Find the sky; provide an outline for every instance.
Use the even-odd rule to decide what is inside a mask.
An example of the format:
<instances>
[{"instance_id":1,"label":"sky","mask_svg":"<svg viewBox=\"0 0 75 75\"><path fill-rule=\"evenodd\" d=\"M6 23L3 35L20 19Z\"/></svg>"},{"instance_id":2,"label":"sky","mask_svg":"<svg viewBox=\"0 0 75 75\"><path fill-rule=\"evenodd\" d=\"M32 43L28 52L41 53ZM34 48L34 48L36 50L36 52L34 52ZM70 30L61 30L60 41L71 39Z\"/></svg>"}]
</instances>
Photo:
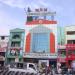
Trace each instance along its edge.
<instances>
[{"instance_id":1,"label":"sky","mask_svg":"<svg viewBox=\"0 0 75 75\"><path fill-rule=\"evenodd\" d=\"M56 20L57 20L58 26L64 26L62 27L73 25L75 25L75 0L0 0L0 35L9 35L9 31L10 29L19 28L23 28L23 29L25 28L26 14L25 10L29 7L33 10L37 8L42 8L40 7L46 8L51 11L56 11L55 21Z\"/></svg>"}]
</instances>

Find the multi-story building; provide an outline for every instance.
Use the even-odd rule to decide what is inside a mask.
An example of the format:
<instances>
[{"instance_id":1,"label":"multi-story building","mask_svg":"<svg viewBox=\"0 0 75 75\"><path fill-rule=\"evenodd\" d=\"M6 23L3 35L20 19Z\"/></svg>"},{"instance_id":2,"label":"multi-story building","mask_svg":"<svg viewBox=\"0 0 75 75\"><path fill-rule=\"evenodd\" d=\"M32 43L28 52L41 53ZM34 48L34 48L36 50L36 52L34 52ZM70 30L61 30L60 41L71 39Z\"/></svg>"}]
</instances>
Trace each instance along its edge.
<instances>
[{"instance_id":1,"label":"multi-story building","mask_svg":"<svg viewBox=\"0 0 75 75\"><path fill-rule=\"evenodd\" d=\"M7 36L3 35L5 36L0 36L0 66L3 66L5 63L4 64L5 60L6 55L5 54L8 46L9 36Z\"/></svg>"},{"instance_id":2,"label":"multi-story building","mask_svg":"<svg viewBox=\"0 0 75 75\"><path fill-rule=\"evenodd\" d=\"M8 48L7 55L7 63L18 62L22 62L23 55L24 43L24 39L25 31L26 30L17 28L15 29L10 30L9 43L8 47L9 46Z\"/></svg>"},{"instance_id":3,"label":"multi-story building","mask_svg":"<svg viewBox=\"0 0 75 75\"><path fill-rule=\"evenodd\" d=\"M66 48L65 39L65 35L64 26L63 28L58 26L58 58L57 56L58 60L59 61L56 61L61 63L61 67L64 67L66 64Z\"/></svg>"},{"instance_id":4,"label":"multi-story building","mask_svg":"<svg viewBox=\"0 0 75 75\"><path fill-rule=\"evenodd\" d=\"M66 65L66 45L58 45L58 54L57 58L59 59L56 61L61 63L61 67L67 66Z\"/></svg>"},{"instance_id":5,"label":"multi-story building","mask_svg":"<svg viewBox=\"0 0 75 75\"><path fill-rule=\"evenodd\" d=\"M25 45L24 58L24 62L32 62L41 64L42 63L46 63L48 65L52 65L56 66L57 58L57 21L55 20L54 19L55 12L51 12L47 11L46 7L45 9L39 8L41 9L35 9L35 11L30 10L30 8L28 8L27 17L27 19L25 27Z\"/></svg>"},{"instance_id":6,"label":"multi-story building","mask_svg":"<svg viewBox=\"0 0 75 75\"><path fill-rule=\"evenodd\" d=\"M75 60L75 26L67 26L66 28L65 26L65 30L66 42L66 57L67 65L71 65L71 62Z\"/></svg>"}]
</instances>

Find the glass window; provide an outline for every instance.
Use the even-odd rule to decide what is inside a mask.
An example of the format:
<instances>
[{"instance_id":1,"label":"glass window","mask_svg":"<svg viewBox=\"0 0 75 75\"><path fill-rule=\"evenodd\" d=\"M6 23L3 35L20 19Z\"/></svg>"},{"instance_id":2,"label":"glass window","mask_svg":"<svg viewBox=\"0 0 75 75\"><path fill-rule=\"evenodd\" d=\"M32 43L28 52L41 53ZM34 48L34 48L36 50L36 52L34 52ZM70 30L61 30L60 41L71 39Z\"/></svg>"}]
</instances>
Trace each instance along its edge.
<instances>
[{"instance_id":1,"label":"glass window","mask_svg":"<svg viewBox=\"0 0 75 75\"><path fill-rule=\"evenodd\" d=\"M32 42L33 40L32 44L32 48L33 52L47 52L48 50L48 34L46 33L34 33L33 36Z\"/></svg>"},{"instance_id":2,"label":"glass window","mask_svg":"<svg viewBox=\"0 0 75 75\"><path fill-rule=\"evenodd\" d=\"M74 35L75 33L75 31L69 31L68 30L67 35Z\"/></svg>"},{"instance_id":3,"label":"glass window","mask_svg":"<svg viewBox=\"0 0 75 75\"><path fill-rule=\"evenodd\" d=\"M15 36L14 34L12 38L15 39L20 38L20 35L19 34L15 34Z\"/></svg>"},{"instance_id":4,"label":"glass window","mask_svg":"<svg viewBox=\"0 0 75 75\"><path fill-rule=\"evenodd\" d=\"M11 47L20 47L20 42L11 42Z\"/></svg>"},{"instance_id":5,"label":"glass window","mask_svg":"<svg viewBox=\"0 0 75 75\"><path fill-rule=\"evenodd\" d=\"M75 44L75 40L68 40L67 43L70 44Z\"/></svg>"},{"instance_id":6,"label":"glass window","mask_svg":"<svg viewBox=\"0 0 75 75\"><path fill-rule=\"evenodd\" d=\"M34 65L30 64L29 63L29 67L34 69L35 71L35 69Z\"/></svg>"}]
</instances>

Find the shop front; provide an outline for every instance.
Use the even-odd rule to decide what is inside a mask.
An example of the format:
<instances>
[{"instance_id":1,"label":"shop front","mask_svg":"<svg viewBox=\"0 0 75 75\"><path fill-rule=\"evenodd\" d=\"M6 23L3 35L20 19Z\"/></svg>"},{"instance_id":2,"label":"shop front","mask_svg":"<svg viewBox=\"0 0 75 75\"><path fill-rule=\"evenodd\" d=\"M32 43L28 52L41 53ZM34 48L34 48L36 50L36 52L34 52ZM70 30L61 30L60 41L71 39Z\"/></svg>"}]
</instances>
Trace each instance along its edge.
<instances>
[{"instance_id":1,"label":"shop front","mask_svg":"<svg viewBox=\"0 0 75 75\"><path fill-rule=\"evenodd\" d=\"M61 66L61 67L65 67L66 65L66 57L59 57L57 62L60 62Z\"/></svg>"},{"instance_id":2,"label":"shop front","mask_svg":"<svg viewBox=\"0 0 75 75\"><path fill-rule=\"evenodd\" d=\"M6 48L4 47L2 48L0 48L0 66L4 66L5 62L5 56Z\"/></svg>"},{"instance_id":3,"label":"shop front","mask_svg":"<svg viewBox=\"0 0 75 75\"><path fill-rule=\"evenodd\" d=\"M51 55L48 53L25 53L23 58L24 62L28 62L35 63L40 66L40 64L41 66L43 62L46 66L49 66L54 65L52 66L56 67L57 59L57 55Z\"/></svg>"},{"instance_id":4,"label":"shop front","mask_svg":"<svg viewBox=\"0 0 75 75\"><path fill-rule=\"evenodd\" d=\"M67 66L70 66L71 67L73 61L75 61L75 44L67 44L66 47L66 62Z\"/></svg>"}]
</instances>

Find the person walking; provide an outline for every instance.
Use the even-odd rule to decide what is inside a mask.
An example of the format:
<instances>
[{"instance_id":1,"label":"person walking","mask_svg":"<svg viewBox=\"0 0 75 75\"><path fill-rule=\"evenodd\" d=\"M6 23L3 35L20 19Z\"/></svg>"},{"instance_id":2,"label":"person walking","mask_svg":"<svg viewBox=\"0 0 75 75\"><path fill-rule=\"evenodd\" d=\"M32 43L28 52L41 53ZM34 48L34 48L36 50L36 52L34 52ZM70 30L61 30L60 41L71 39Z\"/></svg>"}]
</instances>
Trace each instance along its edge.
<instances>
[{"instance_id":1,"label":"person walking","mask_svg":"<svg viewBox=\"0 0 75 75\"><path fill-rule=\"evenodd\" d=\"M61 74L62 72L62 70L60 66L58 69L58 74Z\"/></svg>"}]
</instances>

